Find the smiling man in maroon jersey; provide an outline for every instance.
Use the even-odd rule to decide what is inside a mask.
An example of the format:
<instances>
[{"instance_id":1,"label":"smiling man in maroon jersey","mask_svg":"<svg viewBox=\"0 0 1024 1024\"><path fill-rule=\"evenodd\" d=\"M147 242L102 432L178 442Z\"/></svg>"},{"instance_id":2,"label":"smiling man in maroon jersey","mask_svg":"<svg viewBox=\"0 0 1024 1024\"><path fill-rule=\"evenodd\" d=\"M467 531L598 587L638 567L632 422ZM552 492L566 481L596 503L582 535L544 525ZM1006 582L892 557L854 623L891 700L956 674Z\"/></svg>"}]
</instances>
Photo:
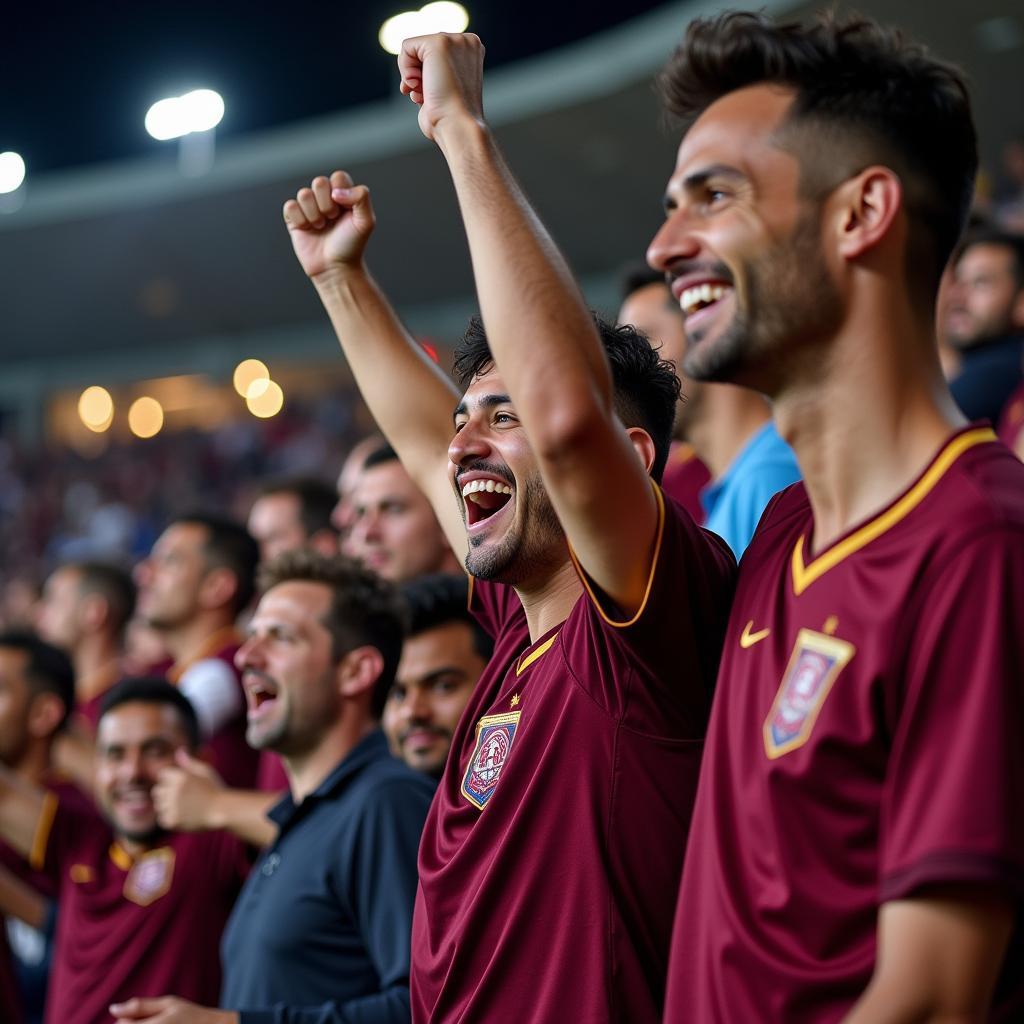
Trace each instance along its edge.
<instances>
[{"instance_id":1,"label":"smiling man in maroon jersey","mask_svg":"<svg viewBox=\"0 0 1024 1024\"><path fill-rule=\"evenodd\" d=\"M967 91L958 73L897 35L864 20L776 26L757 15L733 14L694 22L662 79L669 107L688 124L667 191L667 220L648 250L652 265L667 273L686 319L688 376L748 385L772 397L779 431L795 451L805 480L773 499L745 556L728 631L678 908L667 1003L667 1021L895 1022L987 1019L994 992L997 1018L1021 1020L1024 971L1018 943L997 986L1024 881L1024 713L1024 470L985 425L966 426L942 380L934 337L934 307L939 278L966 218L977 159Z\"/></svg>"},{"instance_id":2,"label":"smiling man in maroon jersey","mask_svg":"<svg viewBox=\"0 0 1024 1024\"><path fill-rule=\"evenodd\" d=\"M473 610L495 640L495 652L463 714L421 841L411 986L413 1021L659 1021L662 1011L671 907L681 865L714 673L735 570L725 543L702 530L654 484L666 462L679 386L676 376L635 329L594 323L560 256L506 169L481 112L482 46L474 35L406 39L400 61L402 88L420 107L419 124L448 160L466 226L484 321L472 324L456 359L461 396L402 328L361 259L374 222L368 194L342 171L316 180L283 210L297 255L331 316L364 398L474 578Z\"/></svg>"},{"instance_id":3,"label":"smiling man in maroon jersey","mask_svg":"<svg viewBox=\"0 0 1024 1024\"><path fill-rule=\"evenodd\" d=\"M110 1020L108 1005L137 994L158 995L169 992L197 1001L215 1002L220 988L219 939L248 866L243 845L228 833L165 833L158 827L151 793L160 769L172 763L176 749L196 749L199 733L196 715L187 699L168 682L158 679L129 679L117 684L105 696L98 725L95 793L103 818L0 770L0 835L57 885L59 913L46 1015L47 1024L104 1024Z\"/></svg>"}]
</instances>

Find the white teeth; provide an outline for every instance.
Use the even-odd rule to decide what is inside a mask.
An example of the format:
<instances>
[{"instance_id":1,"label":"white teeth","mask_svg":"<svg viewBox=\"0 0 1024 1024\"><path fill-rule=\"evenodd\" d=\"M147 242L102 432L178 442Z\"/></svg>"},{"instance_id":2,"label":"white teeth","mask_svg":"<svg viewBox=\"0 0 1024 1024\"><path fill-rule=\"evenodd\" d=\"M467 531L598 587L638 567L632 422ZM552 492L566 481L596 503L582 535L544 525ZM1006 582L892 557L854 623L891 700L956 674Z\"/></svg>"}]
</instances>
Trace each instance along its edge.
<instances>
[{"instance_id":1,"label":"white teeth","mask_svg":"<svg viewBox=\"0 0 1024 1024\"><path fill-rule=\"evenodd\" d=\"M689 287L682 292L679 305L686 316L695 312L700 308L718 300L730 289L726 286L704 283Z\"/></svg>"},{"instance_id":2,"label":"white teeth","mask_svg":"<svg viewBox=\"0 0 1024 1024\"><path fill-rule=\"evenodd\" d=\"M464 498L481 491L510 495L514 492L511 487L505 484L492 480L477 479L470 482L463 487L461 493Z\"/></svg>"}]
</instances>

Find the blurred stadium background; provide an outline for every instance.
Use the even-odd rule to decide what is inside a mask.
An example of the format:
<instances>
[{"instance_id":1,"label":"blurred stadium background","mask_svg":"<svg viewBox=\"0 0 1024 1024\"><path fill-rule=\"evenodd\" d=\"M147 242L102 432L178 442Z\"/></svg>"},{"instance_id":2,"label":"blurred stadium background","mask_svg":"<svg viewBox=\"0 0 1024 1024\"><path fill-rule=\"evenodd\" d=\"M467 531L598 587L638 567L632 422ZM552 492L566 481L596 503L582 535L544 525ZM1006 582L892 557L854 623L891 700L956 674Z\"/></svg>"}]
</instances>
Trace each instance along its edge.
<instances>
[{"instance_id":1,"label":"blurred stadium background","mask_svg":"<svg viewBox=\"0 0 1024 1024\"><path fill-rule=\"evenodd\" d=\"M443 163L419 133L412 108L398 94L394 60L377 42L378 28L403 5L374 1L327 10L268 3L51 5L7 10L1 45L0 151L18 151L28 167L24 185L0 198L0 618L10 620L52 563L64 557L143 554L170 514L194 504L245 513L259 479L282 470L335 476L349 444L370 429L317 298L295 263L280 218L281 202L315 175L342 166L373 189L379 222L370 264L411 328L443 358L474 306L463 232ZM660 195L675 153L673 133L661 130L651 81L690 17L736 4L698 3L563 4L467 0L470 26L488 45L487 110L513 166L563 248L595 308L614 312L622 264L639 259L661 216ZM1024 133L1024 9L1005 0L863 0L857 9L904 28L968 70L972 79L984 168L978 194L983 205L1024 185L1005 180L1012 143ZM183 174L178 142L156 142L142 128L149 104L195 88L217 89L226 104L212 161L204 173ZM273 381L241 397L233 379L239 362L260 359ZM776 1L761 5L774 13L802 15L821 5Z\"/></svg>"}]
</instances>

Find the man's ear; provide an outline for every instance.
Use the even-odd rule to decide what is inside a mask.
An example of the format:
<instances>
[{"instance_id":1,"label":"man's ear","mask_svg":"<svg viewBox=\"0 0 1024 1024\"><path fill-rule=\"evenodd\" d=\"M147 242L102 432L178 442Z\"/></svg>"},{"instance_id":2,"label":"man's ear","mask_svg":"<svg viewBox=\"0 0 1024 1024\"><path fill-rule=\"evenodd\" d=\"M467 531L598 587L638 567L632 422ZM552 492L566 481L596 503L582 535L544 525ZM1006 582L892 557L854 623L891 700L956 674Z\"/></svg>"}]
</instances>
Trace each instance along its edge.
<instances>
[{"instance_id":1,"label":"man's ear","mask_svg":"<svg viewBox=\"0 0 1024 1024\"><path fill-rule=\"evenodd\" d=\"M238 591L238 580L234 572L226 567L216 567L207 571L200 584L199 593L199 605L205 609L213 609L222 607L233 599Z\"/></svg>"},{"instance_id":2,"label":"man's ear","mask_svg":"<svg viewBox=\"0 0 1024 1024\"><path fill-rule=\"evenodd\" d=\"M52 693L44 692L34 697L30 705L27 723L29 734L35 739L42 739L52 735L65 717L66 709L62 700Z\"/></svg>"},{"instance_id":3,"label":"man's ear","mask_svg":"<svg viewBox=\"0 0 1024 1024\"><path fill-rule=\"evenodd\" d=\"M337 676L340 695L347 700L357 700L363 695L372 692L384 668L383 658L380 651L375 647L367 645L350 650L340 662L337 671Z\"/></svg>"},{"instance_id":4,"label":"man's ear","mask_svg":"<svg viewBox=\"0 0 1024 1024\"><path fill-rule=\"evenodd\" d=\"M829 198L828 203L834 214L831 220L837 234L838 250L845 260L855 260L875 248L890 235L903 208L903 188L899 178L891 169L883 166L871 166L839 185Z\"/></svg>"},{"instance_id":5,"label":"man's ear","mask_svg":"<svg viewBox=\"0 0 1024 1024\"><path fill-rule=\"evenodd\" d=\"M626 431L637 454L649 475L656 456L655 443L647 431L640 427L627 427Z\"/></svg>"}]
</instances>

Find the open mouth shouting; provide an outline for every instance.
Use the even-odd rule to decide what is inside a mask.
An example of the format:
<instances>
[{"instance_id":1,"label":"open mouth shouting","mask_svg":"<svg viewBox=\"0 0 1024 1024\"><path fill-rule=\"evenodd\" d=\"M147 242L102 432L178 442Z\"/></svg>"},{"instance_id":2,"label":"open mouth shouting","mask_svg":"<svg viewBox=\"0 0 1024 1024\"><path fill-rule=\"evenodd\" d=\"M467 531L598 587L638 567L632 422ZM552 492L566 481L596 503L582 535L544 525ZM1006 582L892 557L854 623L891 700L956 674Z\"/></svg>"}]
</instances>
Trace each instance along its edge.
<instances>
[{"instance_id":1,"label":"open mouth shouting","mask_svg":"<svg viewBox=\"0 0 1024 1024\"><path fill-rule=\"evenodd\" d=\"M467 530L470 535L481 531L489 523L493 525L492 520L499 520L507 506L511 507L514 488L504 480L496 475L474 472L469 472L459 476L458 485L464 504L464 513Z\"/></svg>"},{"instance_id":2,"label":"open mouth shouting","mask_svg":"<svg viewBox=\"0 0 1024 1024\"><path fill-rule=\"evenodd\" d=\"M272 714L276 706L278 694L278 686L269 675L250 669L243 674L243 684L245 691L247 703L247 716L249 721L257 721Z\"/></svg>"}]
</instances>

